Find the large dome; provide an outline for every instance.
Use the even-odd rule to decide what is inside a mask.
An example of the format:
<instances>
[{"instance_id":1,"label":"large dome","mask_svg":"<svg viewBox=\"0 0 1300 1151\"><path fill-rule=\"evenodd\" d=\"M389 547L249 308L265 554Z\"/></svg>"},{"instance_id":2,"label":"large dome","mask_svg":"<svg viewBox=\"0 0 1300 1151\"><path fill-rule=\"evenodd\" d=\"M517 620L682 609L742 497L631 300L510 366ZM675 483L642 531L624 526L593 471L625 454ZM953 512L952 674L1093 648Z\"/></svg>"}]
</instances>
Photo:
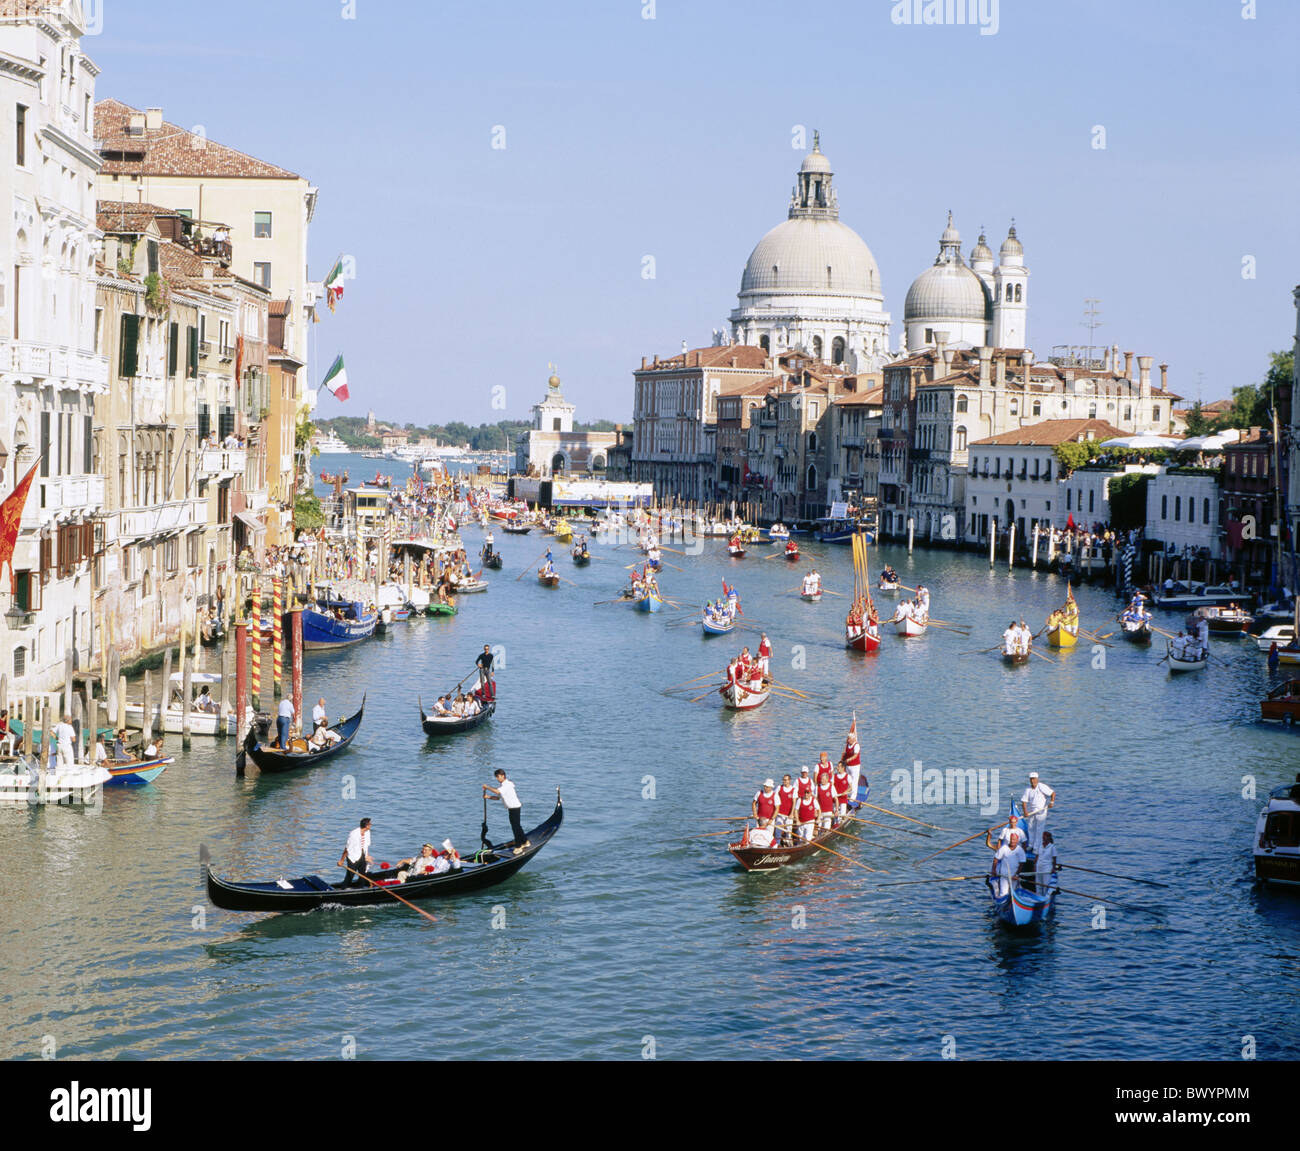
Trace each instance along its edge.
<instances>
[{"instance_id":1,"label":"large dome","mask_svg":"<svg viewBox=\"0 0 1300 1151\"><path fill-rule=\"evenodd\" d=\"M774 227L760 240L750 255L743 274L740 295L759 293L767 295L793 294L806 295L825 294L883 299L878 266L867 244L850 228L836 219L796 216Z\"/></svg>"},{"instance_id":2,"label":"large dome","mask_svg":"<svg viewBox=\"0 0 1300 1151\"><path fill-rule=\"evenodd\" d=\"M921 274L912 284L907 294L904 307L904 322L939 320L964 320L985 321L990 319L991 300L982 281L971 269L961 264L945 263L934 265Z\"/></svg>"}]
</instances>

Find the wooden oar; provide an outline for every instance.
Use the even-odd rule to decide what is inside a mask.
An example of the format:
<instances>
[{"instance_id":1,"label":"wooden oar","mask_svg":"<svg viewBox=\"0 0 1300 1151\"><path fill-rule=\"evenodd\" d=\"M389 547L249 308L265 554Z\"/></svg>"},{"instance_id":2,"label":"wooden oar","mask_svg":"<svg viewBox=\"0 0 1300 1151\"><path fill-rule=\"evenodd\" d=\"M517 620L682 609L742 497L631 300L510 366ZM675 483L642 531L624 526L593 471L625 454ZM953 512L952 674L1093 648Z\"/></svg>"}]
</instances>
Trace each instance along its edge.
<instances>
[{"instance_id":1,"label":"wooden oar","mask_svg":"<svg viewBox=\"0 0 1300 1151\"><path fill-rule=\"evenodd\" d=\"M671 685L663 690L667 691L676 688L685 687L690 684L697 683L702 680L709 678L720 673L714 672L710 672L679 684Z\"/></svg>"},{"instance_id":2,"label":"wooden oar","mask_svg":"<svg viewBox=\"0 0 1300 1151\"><path fill-rule=\"evenodd\" d=\"M875 841L856 836L851 835L837 828L833 828L833 833L848 838L857 842L877 847L904 858L906 858L905 853L893 848Z\"/></svg>"},{"instance_id":3,"label":"wooden oar","mask_svg":"<svg viewBox=\"0 0 1300 1151\"><path fill-rule=\"evenodd\" d=\"M937 825L932 825L911 817L906 816L901 813L872 804L863 802L861 806L867 807L917 824L937 830L946 831L950 830L941 827Z\"/></svg>"},{"instance_id":4,"label":"wooden oar","mask_svg":"<svg viewBox=\"0 0 1300 1151\"><path fill-rule=\"evenodd\" d=\"M1113 878L1118 878L1143 884L1165 888L1171 886L1168 884L1139 878L1101 871L1074 864L1060 863L1059 866Z\"/></svg>"},{"instance_id":5,"label":"wooden oar","mask_svg":"<svg viewBox=\"0 0 1300 1151\"><path fill-rule=\"evenodd\" d=\"M876 826L894 833L910 834L926 838L932 838L923 832L900 828L896 826L889 825L855 816L849 816L848 818L854 821L873 826Z\"/></svg>"},{"instance_id":6,"label":"wooden oar","mask_svg":"<svg viewBox=\"0 0 1300 1151\"><path fill-rule=\"evenodd\" d=\"M958 846L960 846L990 832L1006 826L1008 821L993 828L977 832L972 835L919 860L914 861L913 866L919 865L919 863L924 862Z\"/></svg>"},{"instance_id":7,"label":"wooden oar","mask_svg":"<svg viewBox=\"0 0 1300 1151\"><path fill-rule=\"evenodd\" d=\"M577 587L580 586L565 577L561 576L556 573L558 579L565 583L569 584L571 586Z\"/></svg>"},{"instance_id":8,"label":"wooden oar","mask_svg":"<svg viewBox=\"0 0 1300 1151\"><path fill-rule=\"evenodd\" d=\"M692 703L697 703L709 697L716 692L717 688L727 686L724 684L716 684L711 686L709 690L703 694L689 701Z\"/></svg>"},{"instance_id":9,"label":"wooden oar","mask_svg":"<svg viewBox=\"0 0 1300 1151\"><path fill-rule=\"evenodd\" d=\"M807 695L807 693L803 692L799 689L794 688L790 685L787 685L773 679L771 681L771 686L785 689L800 695Z\"/></svg>"},{"instance_id":10,"label":"wooden oar","mask_svg":"<svg viewBox=\"0 0 1300 1151\"><path fill-rule=\"evenodd\" d=\"M515 578L517 583L526 574L533 570L531 564ZM551 550L549 547L542 552L533 563L538 562L545 557L546 553Z\"/></svg>"},{"instance_id":11,"label":"wooden oar","mask_svg":"<svg viewBox=\"0 0 1300 1151\"><path fill-rule=\"evenodd\" d=\"M357 876L374 887L378 888L412 909L430 921L436 923L435 917L398 895L388 887L377 883L364 874L349 868L345 867L346 871Z\"/></svg>"},{"instance_id":12,"label":"wooden oar","mask_svg":"<svg viewBox=\"0 0 1300 1151\"><path fill-rule=\"evenodd\" d=\"M888 886L915 885L975 879L985 879L989 877L989 873L982 874L945 877L937 877L926 879L907 881L893 881L877 884L877 886Z\"/></svg>"},{"instance_id":13,"label":"wooden oar","mask_svg":"<svg viewBox=\"0 0 1300 1151\"><path fill-rule=\"evenodd\" d=\"M986 654L995 651L1001 650L1002 646L1000 643L989 648L959 653L959 657L961 656L973 654Z\"/></svg>"},{"instance_id":14,"label":"wooden oar","mask_svg":"<svg viewBox=\"0 0 1300 1151\"><path fill-rule=\"evenodd\" d=\"M1034 650L1030 648L1030 654L1031 654L1050 663L1055 664L1059 662L1059 661Z\"/></svg>"},{"instance_id":15,"label":"wooden oar","mask_svg":"<svg viewBox=\"0 0 1300 1151\"><path fill-rule=\"evenodd\" d=\"M848 856L838 852L814 840L809 840L808 843L830 853L855 865L863 868L873 873L879 873L888 874L888 872L872 868L865 864L855 860Z\"/></svg>"},{"instance_id":16,"label":"wooden oar","mask_svg":"<svg viewBox=\"0 0 1300 1151\"><path fill-rule=\"evenodd\" d=\"M1153 624L1149 624L1149 629L1154 632L1171 640L1178 638L1172 634L1158 627Z\"/></svg>"}]
</instances>

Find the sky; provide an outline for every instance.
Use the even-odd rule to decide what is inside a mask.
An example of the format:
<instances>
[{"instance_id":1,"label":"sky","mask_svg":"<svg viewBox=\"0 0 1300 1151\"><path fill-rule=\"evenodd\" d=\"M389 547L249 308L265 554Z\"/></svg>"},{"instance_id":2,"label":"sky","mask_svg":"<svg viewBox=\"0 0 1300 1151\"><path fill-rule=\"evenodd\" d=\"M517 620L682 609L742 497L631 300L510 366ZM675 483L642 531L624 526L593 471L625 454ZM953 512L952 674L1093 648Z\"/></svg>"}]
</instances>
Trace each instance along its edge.
<instances>
[{"instance_id":1,"label":"sky","mask_svg":"<svg viewBox=\"0 0 1300 1151\"><path fill-rule=\"evenodd\" d=\"M1013 217L1029 269L1029 341L1041 360L1058 344L1086 344L1085 298L1101 300L1096 341L1168 363L1171 390L1207 402L1264 377L1270 352L1290 348L1296 324L1291 289L1300 282L1295 44L1300 43L1300 3L1281 0L976 0L976 23L910 23L936 0L825 0L812 4L694 0L255 0L82 0L96 30L82 45L101 69L96 95L163 110L165 118L308 177L320 190L310 236L312 278L322 279L340 252L356 270L336 311L313 327L313 387L338 353L347 363L351 396L344 404L323 392L317 416L356 415L420 424L528 419L555 362L578 420L631 420L634 370L645 357L709 344L735 304L744 263L759 238L785 218L795 173L816 129L833 168L842 219L875 253L897 347L908 285L933 262L948 210L953 210L966 259L982 225L995 253Z\"/></svg>"}]
</instances>

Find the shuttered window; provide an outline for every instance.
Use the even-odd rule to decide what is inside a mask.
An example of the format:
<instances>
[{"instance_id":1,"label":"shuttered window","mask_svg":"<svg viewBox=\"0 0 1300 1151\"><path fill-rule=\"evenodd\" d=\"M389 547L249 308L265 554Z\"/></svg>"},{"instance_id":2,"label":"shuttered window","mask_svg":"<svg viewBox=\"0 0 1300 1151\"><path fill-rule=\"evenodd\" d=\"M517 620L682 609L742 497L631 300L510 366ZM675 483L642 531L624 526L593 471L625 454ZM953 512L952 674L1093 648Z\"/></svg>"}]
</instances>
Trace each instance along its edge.
<instances>
[{"instance_id":1,"label":"shuttered window","mask_svg":"<svg viewBox=\"0 0 1300 1151\"><path fill-rule=\"evenodd\" d=\"M40 477L46 477L50 476L50 452L51 440L50 413L43 410L40 414L40 450L41 454Z\"/></svg>"},{"instance_id":2,"label":"shuttered window","mask_svg":"<svg viewBox=\"0 0 1300 1151\"><path fill-rule=\"evenodd\" d=\"M179 356L178 336L179 332L177 323L173 322L168 325L168 378L173 378L177 375Z\"/></svg>"},{"instance_id":3,"label":"shuttered window","mask_svg":"<svg viewBox=\"0 0 1300 1151\"><path fill-rule=\"evenodd\" d=\"M86 414L83 418L83 472L90 475L93 471L93 417Z\"/></svg>"},{"instance_id":4,"label":"shuttered window","mask_svg":"<svg viewBox=\"0 0 1300 1151\"><path fill-rule=\"evenodd\" d=\"M119 376L126 378L135 377L138 373L139 316L131 314L122 314L121 321Z\"/></svg>"},{"instance_id":5,"label":"shuttered window","mask_svg":"<svg viewBox=\"0 0 1300 1151\"><path fill-rule=\"evenodd\" d=\"M187 326L187 358L186 363L187 367L186 374L187 378L197 378L198 374L199 354L199 333L197 327Z\"/></svg>"}]
</instances>

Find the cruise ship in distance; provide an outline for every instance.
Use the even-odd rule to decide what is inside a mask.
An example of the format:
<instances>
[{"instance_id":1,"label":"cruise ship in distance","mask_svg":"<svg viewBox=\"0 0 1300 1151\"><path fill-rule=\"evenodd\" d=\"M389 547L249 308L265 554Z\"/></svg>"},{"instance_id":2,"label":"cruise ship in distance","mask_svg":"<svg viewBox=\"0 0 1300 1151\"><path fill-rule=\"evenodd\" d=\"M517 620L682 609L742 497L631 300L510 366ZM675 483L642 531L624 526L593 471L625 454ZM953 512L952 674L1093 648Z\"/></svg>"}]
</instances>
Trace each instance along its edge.
<instances>
[{"instance_id":1,"label":"cruise ship in distance","mask_svg":"<svg viewBox=\"0 0 1300 1151\"><path fill-rule=\"evenodd\" d=\"M326 434L317 436L315 443L318 453L322 455L347 453L351 450L341 438L331 429Z\"/></svg>"}]
</instances>

